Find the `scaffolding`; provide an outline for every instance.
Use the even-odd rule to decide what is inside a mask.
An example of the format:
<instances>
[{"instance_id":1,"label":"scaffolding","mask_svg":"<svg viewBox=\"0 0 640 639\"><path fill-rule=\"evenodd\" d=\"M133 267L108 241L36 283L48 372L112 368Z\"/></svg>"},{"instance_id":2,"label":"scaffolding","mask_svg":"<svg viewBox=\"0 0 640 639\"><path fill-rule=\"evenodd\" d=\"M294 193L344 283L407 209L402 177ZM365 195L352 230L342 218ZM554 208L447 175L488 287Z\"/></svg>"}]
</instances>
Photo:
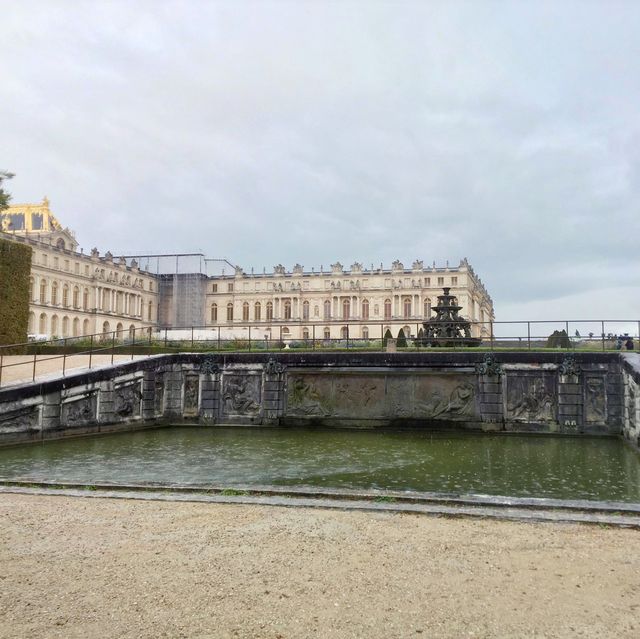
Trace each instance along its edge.
<instances>
[{"instance_id":1,"label":"scaffolding","mask_svg":"<svg viewBox=\"0 0 640 639\"><path fill-rule=\"evenodd\" d=\"M234 274L237 267L225 258L207 258L201 253L175 253L171 254L143 254L118 256L125 259L129 266L136 265L142 270L156 275L158 284L158 329L188 326L199 326L205 323L206 286L209 277L224 275L227 268Z\"/></svg>"}]
</instances>

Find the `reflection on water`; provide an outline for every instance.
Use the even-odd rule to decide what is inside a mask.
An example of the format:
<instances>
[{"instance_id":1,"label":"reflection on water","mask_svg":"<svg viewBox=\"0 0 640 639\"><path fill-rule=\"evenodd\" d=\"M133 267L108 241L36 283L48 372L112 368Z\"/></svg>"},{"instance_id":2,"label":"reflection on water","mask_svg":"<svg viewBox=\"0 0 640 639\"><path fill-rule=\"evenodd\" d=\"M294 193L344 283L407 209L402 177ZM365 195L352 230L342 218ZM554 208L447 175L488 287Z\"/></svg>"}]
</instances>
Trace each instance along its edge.
<instances>
[{"instance_id":1,"label":"reflection on water","mask_svg":"<svg viewBox=\"0 0 640 639\"><path fill-rule=\"evenodd\" d=\"M202 427L162 429L56 441L0 449L0 477L7 479L24 479L87 483L110 482L160 482L226 485L242 484L305 485L347 488L380 488L384 489L640 502L640 457L617 439L581 437L571 438L545 436L431 433L411 431L392 432L328 431Z\"/></svg>"}]
</instances>

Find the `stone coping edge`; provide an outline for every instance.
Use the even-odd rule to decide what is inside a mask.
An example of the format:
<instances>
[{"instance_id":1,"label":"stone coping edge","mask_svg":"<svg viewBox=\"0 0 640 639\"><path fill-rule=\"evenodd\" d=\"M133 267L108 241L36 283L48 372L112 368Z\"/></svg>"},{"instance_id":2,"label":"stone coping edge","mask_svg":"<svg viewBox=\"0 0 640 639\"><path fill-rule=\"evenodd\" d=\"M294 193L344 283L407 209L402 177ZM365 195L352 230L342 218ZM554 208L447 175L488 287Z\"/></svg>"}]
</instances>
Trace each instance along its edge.
<instances>
[{"instance_id":1,"label":"stone coping edge","mask_svg":"<svg viewBox=\"0 0 640 639\"><path fill-rule=\"evenodd\" d=\"M333 508L347 510L382 511L424 514L439 516L492 518L519 521L602 524L640 529L640 504L571 500L513 498L473 495L456 497L432 493L417 493L409 495L395 491L373 491L367 492L329 489L317 490L302 488L284 489L277 487L251 487L244 491L239 485L232 488L212 487L163 486L146 484L132 485L103 484L93 485L64 483L0 481L0 493L32 494L36 495L133 499L149 501L166 501L268 505L287 507Z\"/></svg>"}]
</instances>

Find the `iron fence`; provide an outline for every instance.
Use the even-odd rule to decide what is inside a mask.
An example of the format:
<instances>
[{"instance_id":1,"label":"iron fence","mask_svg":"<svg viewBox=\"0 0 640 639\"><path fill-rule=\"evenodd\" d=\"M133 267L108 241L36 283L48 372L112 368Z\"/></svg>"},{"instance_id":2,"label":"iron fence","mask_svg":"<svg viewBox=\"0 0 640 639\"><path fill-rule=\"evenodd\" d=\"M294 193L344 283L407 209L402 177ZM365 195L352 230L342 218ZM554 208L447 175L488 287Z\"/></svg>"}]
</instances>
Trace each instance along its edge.
<instances>
[{"instance_id":1,"label":"iron fence","mask_svg":"<svg viewBox=\"0 0 640 639\"><path fill-rule=\"evenodd\" d=\"M71 369L88 369L126 359L175 352L223 352L326 351L351 350L376 351L389 350L388 329L397 350L469 350L468 346L455 343L455 339L439 343L426 344L419 338L422 322L393 318L374 322L367 320L311 323L307 320L271 321L263 324L238 322L216 325L158 329L142 328L81 336L56 338L11 345L0 346L0 386L31 381L49 373L63 376ZM640 320L522 320L510 321L471 322L472 334L482 335L482 342L474 350L547 351L552 350L601 351L640 350ZM398 340L399 326L409 330ZM365 326L368 334L363 336Z\"/></svg>"}]
</instances>

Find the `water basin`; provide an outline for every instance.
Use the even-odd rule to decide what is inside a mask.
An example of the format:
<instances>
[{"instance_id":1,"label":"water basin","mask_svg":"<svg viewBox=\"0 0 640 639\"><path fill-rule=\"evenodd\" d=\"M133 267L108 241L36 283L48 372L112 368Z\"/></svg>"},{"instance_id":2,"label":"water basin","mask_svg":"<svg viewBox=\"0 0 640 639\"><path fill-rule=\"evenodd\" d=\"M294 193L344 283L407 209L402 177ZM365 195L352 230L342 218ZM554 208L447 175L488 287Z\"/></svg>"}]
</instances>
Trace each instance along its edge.
<instances>
[{"instance_id":1,"label":"water basin","mask_svg":"<svg viewBox=\"0 0 640 639\"><path fill-rule=\"evenodd\" d=\"M103 482L134 483L150 482L226 486L242 485L309 486L358 489L379 489L468 494L500 495L640 503L640 455L616 438L535 436L525 435L370 431L304 430L283 429L176 427L44 442L0 449L0 478L6 480L47 481L90 484Z\"/></svg>"}]
</instances>

